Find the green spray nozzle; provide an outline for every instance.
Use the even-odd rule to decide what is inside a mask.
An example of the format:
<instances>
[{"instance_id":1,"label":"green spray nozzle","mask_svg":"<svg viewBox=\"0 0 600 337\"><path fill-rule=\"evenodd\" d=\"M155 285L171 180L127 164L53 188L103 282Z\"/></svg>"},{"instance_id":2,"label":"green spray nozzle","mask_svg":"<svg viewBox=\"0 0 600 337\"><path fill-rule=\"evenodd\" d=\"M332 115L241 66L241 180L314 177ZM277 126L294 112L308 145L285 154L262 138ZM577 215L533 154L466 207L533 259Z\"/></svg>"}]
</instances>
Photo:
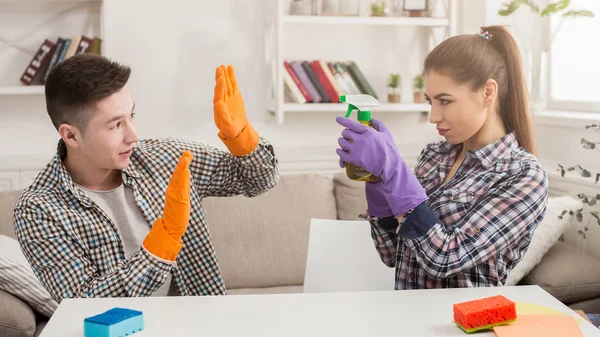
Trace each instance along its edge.
<instances>
[{"instance_id":1,"label":"green spray nozzle","mask_svg":"<svg viewBox=\"0 0 600 337\"><path fill-rule=\"evenodd\" d=\"M367 122L371 121L371 114L370 107L378 106L379 104L378 100L373 97L369 95L363 94L359 94L355 95L340 95L340 102L348 104L347 112L345 117L348 118L354 110L358 110L357 117L357 121Z\"/></svg>"}]
</instances>

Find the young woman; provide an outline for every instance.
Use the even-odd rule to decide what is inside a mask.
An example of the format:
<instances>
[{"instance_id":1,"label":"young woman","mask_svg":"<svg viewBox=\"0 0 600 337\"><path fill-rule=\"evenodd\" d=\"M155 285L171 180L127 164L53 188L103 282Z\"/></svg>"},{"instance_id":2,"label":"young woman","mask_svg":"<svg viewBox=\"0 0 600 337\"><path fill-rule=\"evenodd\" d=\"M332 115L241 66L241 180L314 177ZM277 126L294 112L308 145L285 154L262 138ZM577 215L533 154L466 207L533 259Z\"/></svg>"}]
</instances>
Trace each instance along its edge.
<instances>
[{"instance_id":1,"label":"young woman","mask_svg":"<svg viewBox=\"0 0 600 337\"><path fill-rule=\"evenodd\" d=\"M439 44L427 57L424 63L424 76L426 80L426 97L431 106L430 122L435 125L445 141L429 144L420 155L413 174L396 148L392 135L381 122L373 120L374 130L347 118L337 118L338 123L345 127L339 140L341 149L337 149L341 165L353 163L380 177L380 182L365 183L368 209L364 216L370 221L376 248L385 264L396 269L396 289L438 288L503 285L509 273L522 258L528 247L534 230L545 215L547 196L547 176L535 156L531 117L518 47L509 32L501 26L482 27L479 33L452 37Z\"/></svg>"}]
</instances>

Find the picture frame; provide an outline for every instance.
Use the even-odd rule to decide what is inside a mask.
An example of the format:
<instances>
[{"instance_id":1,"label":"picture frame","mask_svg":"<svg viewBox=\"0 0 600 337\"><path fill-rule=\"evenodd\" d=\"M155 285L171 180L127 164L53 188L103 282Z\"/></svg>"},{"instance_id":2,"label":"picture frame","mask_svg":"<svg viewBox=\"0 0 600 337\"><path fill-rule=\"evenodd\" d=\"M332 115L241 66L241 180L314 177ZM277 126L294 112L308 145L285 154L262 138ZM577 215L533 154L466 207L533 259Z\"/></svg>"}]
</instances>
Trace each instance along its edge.
<instances>
[{"instance_id":1,"label":"picture frame","mask_svg":"<svg viewBox=\"0 0 600 337\"><path fill-rule=\"evenodd\" d=\"M409 14L410 17L423 17L428 15L428 0L403 0L403 11Z\"/></svg>"},{"instance_id":2,"label":"picture frame","mask_svg":"<svg viewBox=\"0 0 600 337\"><path fill-rule=\"evenodd\" d=\"M403 10L406 11L412 12L413 11L417 12L426 11L428 10L428 0L404 0L403 3Z\"/></svg>"}]
</instances>

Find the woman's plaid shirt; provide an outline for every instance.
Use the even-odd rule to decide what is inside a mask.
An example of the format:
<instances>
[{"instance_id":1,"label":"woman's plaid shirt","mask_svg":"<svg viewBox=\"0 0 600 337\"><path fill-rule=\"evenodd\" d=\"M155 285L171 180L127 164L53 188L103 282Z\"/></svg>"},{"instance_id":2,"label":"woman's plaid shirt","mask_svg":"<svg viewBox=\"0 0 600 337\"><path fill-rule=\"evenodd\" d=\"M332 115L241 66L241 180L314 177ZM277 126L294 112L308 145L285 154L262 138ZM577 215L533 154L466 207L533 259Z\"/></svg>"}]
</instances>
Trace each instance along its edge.
<instances>
[{"instance_id":1,"label":"woman's plaid shirt","mask_svg":"<svg viewBox=\"0 0 600 337\"><path fill-rule=\"evenodd\" d=\"M190 167L192 182L190 223L182 239L184 246L175 263L169 263L153 256L142 248L127 260L117 228L110 218L76 186L62 163L66 152L64 143L60 140L56 157L41 171L31 186L26 189L14 208L15 231L25 255L37 276L55 299L60 302L63 298L84 297L116 297L149 296L161 286L171 271L180 295L214 295L226 293L224 285L211 240L201 202L204 197L213 196L225 197L242 194L251 198L275 186L279 178L278 163L271 145L261 137L258 147L251 153L242 157L235 157L231 154L203 144L178 139L142 140L133 151L130 164L122 173L123 183L132 187L137 202L150 227L162 214L165 203L165 191L175 167L184 150L189 150L194 154Z\"/></svg>"},{"instance_id":2,"label":"woman's plaid shirt","mask_svg":"<svg viewBox=\"0 0 600 337\"><path fill-rule=\"evenodd\" d=\"M509 273L522 258L531 240L534 230L545 215L548 190L547 175L535 157L518 146L515 136L511 133L497 141L477 151L469 151L464 161L452 179L442 185L449 172L459 147L443 142L429 144L422 152L415 168L415 173L430 198L402 219L399 227L384 229L375 218L370 218L373 240L382 260L386 265L396 268L395 289L408 289L493 286L503 285Z\"/></svg>"}]
</instances>

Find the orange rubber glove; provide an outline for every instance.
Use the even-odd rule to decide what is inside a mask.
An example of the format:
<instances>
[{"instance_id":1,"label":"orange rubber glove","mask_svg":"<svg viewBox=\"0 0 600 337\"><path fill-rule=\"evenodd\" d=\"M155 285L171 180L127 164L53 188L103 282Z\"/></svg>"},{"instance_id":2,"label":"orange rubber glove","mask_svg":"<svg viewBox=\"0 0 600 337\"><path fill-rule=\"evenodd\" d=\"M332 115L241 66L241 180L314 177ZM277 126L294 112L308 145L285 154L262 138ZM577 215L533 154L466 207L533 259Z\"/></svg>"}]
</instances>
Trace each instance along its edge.
<instances>
[{"instance_id":1,"label":"orange rubber glove","mask_svg":"<svg viewBox=\"0 0 600 337\"><path fill-rule=\"evenodd\" d=\"M183 246L181 239L187 228L190 215L190 175L189 166L192 159L192 155L190 151L186 150L181 157L173 173L166 190L166 200L162 218L158 218L153 225L149 233L144 240L143 245L150 253L165 260L174 261Z\"/></svg>"},{"instance_id":2,"label":"orange rubber glove","mask_svg":"<svg viewBox=\"0 0 600 337\"><path fill-rule=\"evenodd\" d=\"M215 123L219 131L218 136L222 140L229 150L235 156L243 156L252 152L257 146L259 141L259 137L256 131L248 121L242 96L238 89L237 81L235 76L233 67L222 65L216 69L216 82L213 101L214 107L214 117Z\"/></svg>"}]
</instances>

